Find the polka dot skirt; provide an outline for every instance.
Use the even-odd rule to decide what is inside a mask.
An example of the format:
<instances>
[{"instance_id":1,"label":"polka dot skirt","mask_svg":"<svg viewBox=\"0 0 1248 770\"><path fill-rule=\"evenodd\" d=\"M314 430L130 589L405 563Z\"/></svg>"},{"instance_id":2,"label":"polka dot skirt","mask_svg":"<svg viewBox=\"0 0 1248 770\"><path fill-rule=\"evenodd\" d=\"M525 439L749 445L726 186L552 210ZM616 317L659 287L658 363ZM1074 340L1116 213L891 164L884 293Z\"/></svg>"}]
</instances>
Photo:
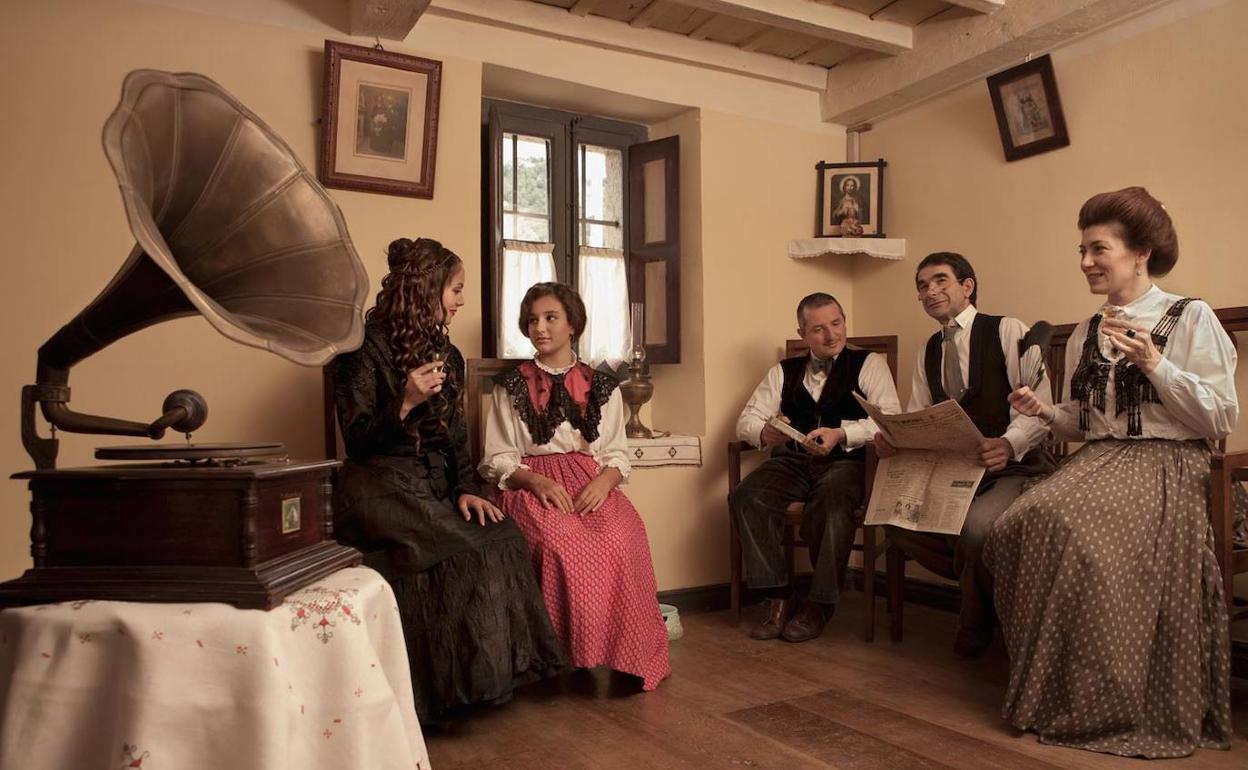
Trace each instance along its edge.
<instances>
[{"instance_id":1,"label":"polka dot skirt","mask_svg":"<svg viewBox=\"0 0 1248 770\"><path fill-rule=\"evenodd\" d=\"M644 690L653 690L670 672L667 631L658 607L653 567L644 523L625 495L617 487L598 510L581 516L544 507L528 490L507 490L502 493L501 508L517 523L527 539L552 625L574 666L586 668L601 665L642 678ZM528 456L522 461L535 472L559 481L573 498L599 473L593 458L580 453Z\"/></svg>"},{"instance_id":2,"label":"polka dot skirt","mask_svg":"<svg viewBox=\"0 0 1248 770\"><path fill-rule=\"evenodd\" d=\"M994 523L983 556L995 579L994 596L1009 651L1010 677L1002 716L1021 729L1035 731L1044 742L1121 755L1153 758L1187 756L1199 747L1228 748L1231 739L1228 620L1207 511L1209 454L1202 443L1159 440L1103 440L1087 444L1052 476L1028 490Z\"/></svg>"}]
</instances>

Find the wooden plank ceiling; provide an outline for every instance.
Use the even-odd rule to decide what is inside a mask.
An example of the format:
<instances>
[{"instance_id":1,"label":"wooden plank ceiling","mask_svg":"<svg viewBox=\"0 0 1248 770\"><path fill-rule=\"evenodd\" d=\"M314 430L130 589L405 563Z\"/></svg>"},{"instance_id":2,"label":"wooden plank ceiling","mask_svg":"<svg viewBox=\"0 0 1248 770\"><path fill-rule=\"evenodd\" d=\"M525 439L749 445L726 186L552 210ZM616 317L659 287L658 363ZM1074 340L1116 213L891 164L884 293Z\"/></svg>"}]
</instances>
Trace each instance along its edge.
<instances>
[{"instance_id":1,"label":"wooden plank ceiling","mask_svg":"<svg viewBox=\"0 0 1248 770\"><path fill-rule=\"evenodd\" d=\"M1003 6L1006 0L961 0L955 3L942 0L523 0L532 3L564 9L574 16L597 16L637 28L648 28L680 35L695 40L708 41L795 62L829 68L852 59L902 53L911 46L878 39L870 32L873 25L883 32L893 31L899 25L911 30L924 24L990 12Z\"/></svg>"}]
</instances>

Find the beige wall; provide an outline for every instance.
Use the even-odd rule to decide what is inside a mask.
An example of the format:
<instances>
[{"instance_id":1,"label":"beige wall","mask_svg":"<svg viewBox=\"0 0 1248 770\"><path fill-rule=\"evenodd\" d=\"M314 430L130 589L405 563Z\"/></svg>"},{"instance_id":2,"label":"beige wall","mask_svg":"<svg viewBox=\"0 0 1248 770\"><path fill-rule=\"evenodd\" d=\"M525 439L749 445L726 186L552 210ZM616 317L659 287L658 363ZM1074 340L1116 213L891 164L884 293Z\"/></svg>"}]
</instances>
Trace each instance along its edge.
<instances>
[{"instance_id":1,"label":"beige wall","mask_svg":"<svg viewBox=\"0 0 1248 770\"><path fill-rule=\"evenodd\" d=\"M847 266L790 262L783 254L785 240L808 232L814 206L813 166L819 159L840 160L844 141L840 128L819 124L817 98L794 89L562 43L498 29L471 35L463 23L429 18L396 50L440 58L444 67L435 195L431 201L332 190L375 285L384 271L384 245L399 234L439 237L464 257L470 286L479 285L479 122L483 62L515 66L531 58L535 71L557 71L574 51L579 58L576 76L589 86L685 105L653 128L654 135L682 136L685 364L655 369L658 392L650 416L658 427L705 435L705 468L640 470L628 488L648 524L661 589L726 580L723 448L740 405L792 326L789 308L814 280L850 299ZM3 292L0 391L11 395L0 411L0 469L11 472L31 467L19 440L17 394L33 377L36 348L108 283L132 245L114 180L100 148L100 128L116 103L125 72L140 67L203 72L222 84L278 131L307 165L314 164L324 38L348 39L334 30L333 3L219 3L243 17L253 11L273 12L263 21L187 12L213 5L192 1L52 0L6 5L0 16L0 89L6 96L5 120L0 123L0 215L9 255ZM167 391L193 387L209 399L211 418L196 441L279 440L297 457L321 456L320 373L228 342L198 318L159 325L124 339L73 369L74 409L151 420ZM11 481L0 486L0 578L14 576L28 565L28 498L23 484ZM90 464L93 447L134 440L63 435L61 467ZM468 356L479 354L480 309L471 303L457 318L452 337ZM713 271L703 277L703 254ZM765 278L762 302L755 290Z\"/></svg>"},{"instance_id":2,"label":"beige wall","mask_svg":"<svg viewBox=\"0 0 1248 770\"><path fill-rule=\"evenodd\" d=\"M1248 26L1248 4L1232 2L1126 38L1106 36L1054 54L1054 65L1072 145L1011 163L1005 163L986 87L981 81L878 125L861 139L863 158L887 158L886 212L889 235L907 238L908 258L902 262L860 261L854 278L860 328L870 333L900 333L905 397L916 349L933 329L912 291L914 267L924 254L942 249L962 252L973 262L980 279L980 306L986 311L1013 315L1028 321L1074 322L1089 314L1102 301L1088 293L1078 266L1076 216L1081 203L1093 193L1139 184L1145 186L1166 205L1180 234L1181 256L1176 269L1158 284L1170 291L1202 297L1216 307L1248 304L1248 272L1243 269L1242 245L1248 238L1243 178L1248 169L1248 112L1242 76L1248 69L1248 57L1238 33Z\"/></svg>"}]
</instances>

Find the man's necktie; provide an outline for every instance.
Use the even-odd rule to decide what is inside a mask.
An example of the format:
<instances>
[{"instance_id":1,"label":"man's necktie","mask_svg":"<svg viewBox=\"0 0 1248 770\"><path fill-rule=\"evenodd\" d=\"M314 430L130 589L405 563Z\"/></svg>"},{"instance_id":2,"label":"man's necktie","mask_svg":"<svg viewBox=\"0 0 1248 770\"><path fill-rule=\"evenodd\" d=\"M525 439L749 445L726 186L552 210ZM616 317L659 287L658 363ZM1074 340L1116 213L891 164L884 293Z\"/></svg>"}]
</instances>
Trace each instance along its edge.
<instances>
[{"instance_id":1,"label":"man's necktie","mask_svg":"<svg viewBox=\"0 0 1248 770\"><path fill-rule=\"evenodd\" d=\"M958 330L957 326L951 325L942 328L944 341L943 346L943 370L945 389L948 396L956 401L960 400L965 391L965 386L962 377L958 351L954 338Z\"/></svg>"}]
</instances>

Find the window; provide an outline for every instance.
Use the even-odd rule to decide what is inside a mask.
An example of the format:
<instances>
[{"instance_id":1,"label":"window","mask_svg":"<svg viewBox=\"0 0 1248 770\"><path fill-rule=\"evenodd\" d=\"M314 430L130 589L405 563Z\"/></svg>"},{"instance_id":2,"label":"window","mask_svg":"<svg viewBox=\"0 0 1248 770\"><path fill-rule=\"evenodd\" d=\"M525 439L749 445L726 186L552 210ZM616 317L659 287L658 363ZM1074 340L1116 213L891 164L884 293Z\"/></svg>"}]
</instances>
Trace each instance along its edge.
<instances>
[{"instance_id":1,"label":"window","mask_svg":"<svg viewBox=\"0 0 1248 770\"><path fill-rule=\"evenodd\" d=\"M535 282L558 280L576 287L587 305L589 321L577 354L592 364L618 365L626 359L632 344L630 324L630 290L634 302L645 302L644 282L652 271L637 261L629 249L638 223L628 213L636 207L630 185L634 174L629 162L634 151L645 147L646 127L488 99L484 104L484 219L483 254L487 279L483 282L485 355L508 358L528 357L535 352L517 324L521 298Z\"/></svg>"}]
</instances>

